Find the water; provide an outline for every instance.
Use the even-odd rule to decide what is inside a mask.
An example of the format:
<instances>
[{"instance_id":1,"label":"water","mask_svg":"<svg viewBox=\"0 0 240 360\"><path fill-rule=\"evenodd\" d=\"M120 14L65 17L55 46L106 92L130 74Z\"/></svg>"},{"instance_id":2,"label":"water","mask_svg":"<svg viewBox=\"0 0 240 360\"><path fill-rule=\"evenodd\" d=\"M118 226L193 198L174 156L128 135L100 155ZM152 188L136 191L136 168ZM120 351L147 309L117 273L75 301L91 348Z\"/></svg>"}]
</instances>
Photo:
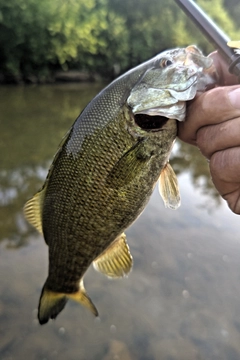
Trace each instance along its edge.
<instances>
[{"instance_id":1,"label":"water","mask_svg":"<svg viewBox=\"0 0 240 360\"><path fill-rule=\"evenodd\" d=\"M126 233L134 260L134 268L127 279L111 281L89 268L85 281L86 289L99 311L100 318L95 319L84 307L70 301L56 320L39 327L37 320L37 307L41 289L47 275L47 248L41 236L24 221L21 207L41 186L52 158L62 137L87 102L101 89L101 85L79 85L20 87L0 87L0 94L0 289L0 360L26 359L43 360L57 359L82 360L209 360L240 359L240 260L239 217L231 213L212 187L208 172L208 165L198 150L179 142L175 146L171 162L178 175L183 205L176 211L166 210L156 190L143 214Z\"/></svg>"}]
</instances>

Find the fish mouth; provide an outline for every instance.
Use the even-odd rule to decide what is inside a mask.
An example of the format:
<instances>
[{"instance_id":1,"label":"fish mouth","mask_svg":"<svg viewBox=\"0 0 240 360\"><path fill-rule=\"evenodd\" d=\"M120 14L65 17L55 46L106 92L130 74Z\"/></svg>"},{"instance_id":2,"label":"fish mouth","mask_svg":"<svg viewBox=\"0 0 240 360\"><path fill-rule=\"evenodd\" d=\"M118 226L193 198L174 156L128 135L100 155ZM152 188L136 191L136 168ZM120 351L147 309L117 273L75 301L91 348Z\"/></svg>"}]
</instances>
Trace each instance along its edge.
<instances>
[{"instance_id":1,"label":"fish mouth","mask_svg":"<svg viewBox=\"0 0 240 360\"><path fill-rule=\"evenodd\" d=\"M169 119L168 117L157 115L149 115L140 113L134 115L135 121L136 124L143 130L152 132L161 130L162 127L166 124Z\"/></svg>"}]
</instances>

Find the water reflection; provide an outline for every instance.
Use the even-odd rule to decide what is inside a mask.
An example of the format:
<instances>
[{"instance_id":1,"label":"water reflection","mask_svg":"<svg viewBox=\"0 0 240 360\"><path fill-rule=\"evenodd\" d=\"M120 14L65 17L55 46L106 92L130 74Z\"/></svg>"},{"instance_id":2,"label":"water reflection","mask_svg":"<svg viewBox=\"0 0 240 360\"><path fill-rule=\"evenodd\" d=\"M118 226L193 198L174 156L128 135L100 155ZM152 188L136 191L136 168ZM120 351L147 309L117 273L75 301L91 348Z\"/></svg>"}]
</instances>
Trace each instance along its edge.
<instances>
[{"instance_id":1,"label":"water reflection","mask_svg":"<svg viewBox=\"0 0 240 360\"><path fill-rule=\"evenodd\" d=\"M177 175L185 172L188 173L191 179L191 182L195 188L199 189L201 193L210 197L214 202L214 206L220 205L221 201L219 194L213 185L211 179L209 172L209 168L207 160L203 156L202 157L197 147L191 146L183 142L178 141L174 148L173 153L171 158L171 162Z\"/></svg>"},{"instance_id":2,"label":"water reflection","mask_svg":"<svg viewBox=\"0 0 240 360\"><path fill-rule=\"evenodd\" d=\"M41 236L26 224L22 212L22 206L41 186L54 153L62 137L86 103L100 90L101 85L85 85L24 87L0 87L0 134L0 229L0 360L29 358L34 359L108 360L112 359L133 360L210 360L240 359L239 337L240 333L240 292L239 283L240 265L239 218L231 213L220 199L210 181L207 163L197 149L178 142L173 152L171 162L178 175L182 198L182 206L176 211L166 210L156 190L149 204L142 215L127 232L128 241L134 258L134 267L128 279L112 282L90 269L87 274L85 283L90 296L100 312L100 319L95 319L82 307L70 301L56 321L43 327L39 326L36 319L38 300L47 271L47 248Z\"/></svg>"},{"instance_id":3,"label":"water reflection","mask_svg":"<svg viewBox=\"0 0 240 360\"><path fill-rule=\"evenodd\" d=\"M102 86L92 84L87 86L70 84L65 86L15 87L0 87L0 113L2 114L0 122L1 133L0 150L0 223L1 229L0 242L4 239L11 239L11 246L19 246L25 244L27 236L31 230L26 226L22 214L22 208L27 199L31 197L42 185L47 173L48 168L60 141L79 113L95 94L100 90Z\"/></svg>"}]
</instances>

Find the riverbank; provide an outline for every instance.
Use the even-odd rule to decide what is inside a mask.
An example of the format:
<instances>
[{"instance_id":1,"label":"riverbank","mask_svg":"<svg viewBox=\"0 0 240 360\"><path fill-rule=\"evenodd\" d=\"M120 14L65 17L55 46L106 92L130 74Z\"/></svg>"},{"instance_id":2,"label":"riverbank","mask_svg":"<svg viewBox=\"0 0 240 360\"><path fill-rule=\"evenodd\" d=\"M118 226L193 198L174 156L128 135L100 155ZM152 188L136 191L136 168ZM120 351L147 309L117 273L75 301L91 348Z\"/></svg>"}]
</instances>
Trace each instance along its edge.
<instances>
[{"instance_id":1,"label":"riverbank","mask_svg":"<svg viewBox=\"0 0 240 360\"><path fill-rule=\"evenodd\" d=\"M14 76L2 73L0 73L0 85L9 84L14 84L18 85L23 84L38 84L61 83L71 83L92 82L96 82L109 80L110 79L105 79L96 73L82 71L74 70L68 71L58 71L51 73L41 75L43 76L29 75L25 77L21 76Z\"/></svg>"}]
</instances>

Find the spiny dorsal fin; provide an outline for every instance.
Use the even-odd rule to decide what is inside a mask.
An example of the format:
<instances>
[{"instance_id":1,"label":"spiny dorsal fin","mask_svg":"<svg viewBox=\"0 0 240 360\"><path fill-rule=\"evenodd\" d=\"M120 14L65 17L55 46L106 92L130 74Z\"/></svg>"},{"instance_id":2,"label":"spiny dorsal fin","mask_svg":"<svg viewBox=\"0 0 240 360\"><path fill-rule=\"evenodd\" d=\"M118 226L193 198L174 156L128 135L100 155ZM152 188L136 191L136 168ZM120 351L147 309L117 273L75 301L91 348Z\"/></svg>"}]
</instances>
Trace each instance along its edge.
<instances>
[{"instance_id":1,"label":"spiny dorsal fin","mask_svg":"<svg viewBox=\"0 0 240 360\"><path fill-rule=\"evenodd\" d=\"M24 213L25 217L31 225L32 225L41 233L43 233L42 226L42 212L43 202L45 194L45 188L42 189L42 190L38 192L25 204L24 209Z\"/></svg>"},{"instance_id":2,"label":"spiny dorsal fin","mask_svg":"<svg viewBox=\"0 0 240 360\"><path fill-rule=\"evenodd\" d=\"M93 265L96 270L111 278L117 278L126 276L130 271L132 267L133 263L132 257L126 239L126 235L123 233L93 262Z\"/></svg>"},{"instance_id":3,"label":"spiny dorsal fin","mask_svg":"<svg viewBox=\"0 0 240 360\"><path fill-rule=\"evenodd\" d=\"M177 209L180 205L181 201L180 200L180 196L177 177L169 163L167 163L161 173L159 179L159 192L164 202L166 208L167 207L173 209Z\"/></svg>"},{"instance_id":4,"label":"spiny dorsal fin","mask_svg":"<svg viewBox=\"0 0 240 360\"><path fill-rule=\"evenodd\" d=\"M49 169L47 177L43 186L25 205L23 210L24 212L25 217L31 225L35 227L41 234L43 233L42 226L42 212L43 204L48 183L48 181L50 177L54 167L54 165L58 157L61 152L62 147L72 129L71 127L70 129L65 135L60 143L58 150L55 155L52 164Z\"/></svg>"}]
</instances>

